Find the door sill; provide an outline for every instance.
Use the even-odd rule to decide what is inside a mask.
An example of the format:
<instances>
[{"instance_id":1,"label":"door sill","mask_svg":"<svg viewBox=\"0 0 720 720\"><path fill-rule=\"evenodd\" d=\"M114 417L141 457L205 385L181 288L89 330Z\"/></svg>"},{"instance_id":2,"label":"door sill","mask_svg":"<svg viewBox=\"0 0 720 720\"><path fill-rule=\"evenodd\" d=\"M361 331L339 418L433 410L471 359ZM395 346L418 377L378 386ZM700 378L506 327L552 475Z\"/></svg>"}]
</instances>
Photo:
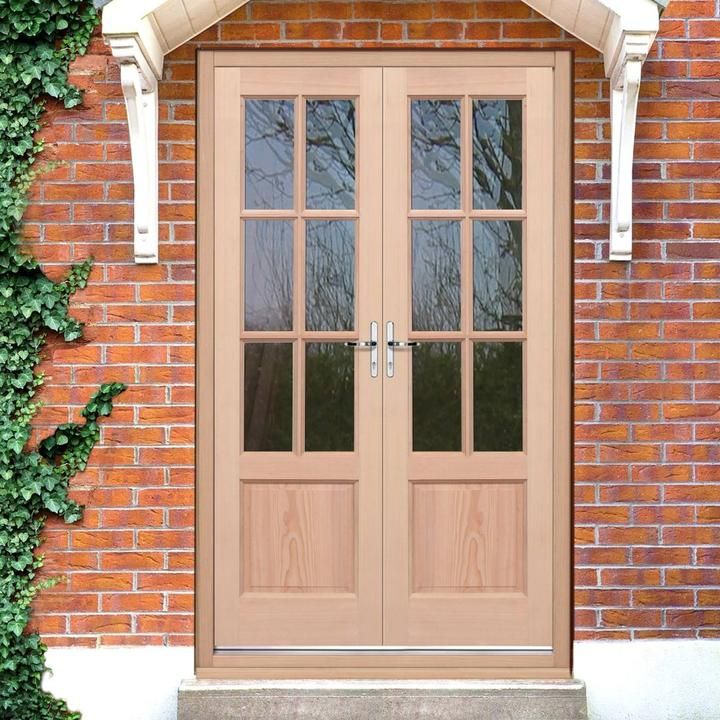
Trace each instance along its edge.
<instances>
[{"instance_id":1,"label":"door sill","mask_svg":"<svg viewBox=\"0 0 720 720\"><path fill-rule=\"evenodd\" d=\"M580 681L568 679L563 681L420 681L276 681L190 680L182 683L178 696L178 720L227 720L241 717L245 720L284 720L289 717L301 720L386 720L413 720L419 717L449 720L496 720L499 716L511 720L587 720L586 686Z\"/></svg>"},{"instance_id":2,"label":"door sill","mask_svg":"<svg viewBox=\"0 0 720 720\"><path fill-rule=\"evenodd\" d=\"M262 656L267 655L547 655L552 654L552 646L346 646L279 646L257 647L217 647L214 654L221 656L246 655Z\"/></svg>"}]
</instances>

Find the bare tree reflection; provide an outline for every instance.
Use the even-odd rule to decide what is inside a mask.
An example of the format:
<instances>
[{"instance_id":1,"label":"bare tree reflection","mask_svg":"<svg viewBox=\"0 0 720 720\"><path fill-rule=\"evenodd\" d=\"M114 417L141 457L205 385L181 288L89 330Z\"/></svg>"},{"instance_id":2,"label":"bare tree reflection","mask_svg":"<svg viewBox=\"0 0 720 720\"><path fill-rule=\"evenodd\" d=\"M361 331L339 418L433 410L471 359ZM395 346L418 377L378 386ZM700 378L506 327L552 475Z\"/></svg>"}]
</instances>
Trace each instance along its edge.
<instances>
[{"instance_id":1,"label":"bare tree reflection","mask_svg":"<svg viewBox=\"0 0 720 720\"><path fill-rule=\"evenodd\" d=\"M289 221L265 220L247 220L245 224L245 330L291 330L293 326L293 224Z\"/></svg>"},{"instance_id":2,"label":"bare tree reflection","mask_svg":"<svg viewBox=\"0 0 720 720\"><path fill-rule=\"evenodd\" d=\"M522 343L517 342L476 343L474 347L474 450L478 452L521 451L523 447L523 356Z\"/></svg>"},{"instance_id":3,"label":"bare tree reflection","mask_svg":"<svg viewBox=\"0 0 720 720\"><path fill-rule=\"evenodd\" d=\"M474 208L518 209L522 207L522 100L487 100L475 99L473 103L472 119L473 155L473 184Z\"/></svg>"},{"instance_id":4,"label":"bare tree reflection","mask_svg":"<svg viewBox=\"0 0 720 720\"><path fill-rule=\"evenodd\" d=\"M356 151L355 104L352 99L337 99L333 100L306 100L306 150L307 208L321 208L350 209L355 207L355 155Z\"/></svg>"},{"instance_id":5,"label":"bare tree reflection","mask_svg":"<svg viewBox=\"0 0 720 720\"><path fill-rule=\"evenodd\" d=\"M306 227L306 326L308 330L325 331L352 330L354 323L355 230L354 221L329 220L331 221L308 221Z\"/></svg>"},{"instance_id":6,"label":"bare tree reflection","mask_svg":"<svg viewBox=\"0 0 720 720\"><path fill-rule=\"evenodd\" d=\"M460 223L456 221L413 221L412 228L413 317L413 329L426 331L457 330L460 325L460 300L461 296L460 263Z\"/></svg>"},{"instance_id":7,"label":"bare tree reflection","mask_svg":"<svg viewBox=\"0 0 720 720\"><path fill-rule=\"evenodd\" d=\"M355 357L353 350L340 343L308 343L306 347L306 368L305 451L352 451L354 447L354 374Z\"/></svg>"},{"instance_id":8,"label":"bare tree reflection","mask_svg":"<svg viewBox=\"0 0 720 720\"><path fill-rule=\"evenodd\" d=\"M292 343L250 343L245 345L244 362L244 447L246 451L292 451L292 413L293 362Z\"/></svg>"},{"instance_id":9,"label":"bare tree reflection","mask_svg":"<svg viewBox=\"0 0 720 720\"><path fill-rule=\"evenodd\" d=\"M473 232L474 298L474 329L479 330L513 331L522 329L522 221L478 221L474 223Z\"/></svg>"},{"instance_id":10,"label":"bare tree reflection","mask_svg":"<svg viewBox=\"0 0 720 720\"><path fill-rule=\"evenodd\" d=\"M460 100L423 100L413 100L411 107L412 200L412 207L416 209L443 209L460 207Z\"/></svg>"},{"instance_id":11,"label":"bare tree reflection","mask_svg":"<svg viewBox=\"0 0 720 720\"><path fill-rule=\"evenodd\" d=\"M294 109L294 100L245 99L245 160L246 166L245 185L246 207L251 209L262 208L293 208Z\"/></svg>"},{"instance_id":12,"label":"bare tree reflection","mask_svg":"<svg viewBox=\"0 0 720 720\"><path fill-rule=\"evenodd\" d=\"M413 451L461 451L461 363L459 343L423 343L413 351L412 364Z\"/></svg>"}]
</instances>

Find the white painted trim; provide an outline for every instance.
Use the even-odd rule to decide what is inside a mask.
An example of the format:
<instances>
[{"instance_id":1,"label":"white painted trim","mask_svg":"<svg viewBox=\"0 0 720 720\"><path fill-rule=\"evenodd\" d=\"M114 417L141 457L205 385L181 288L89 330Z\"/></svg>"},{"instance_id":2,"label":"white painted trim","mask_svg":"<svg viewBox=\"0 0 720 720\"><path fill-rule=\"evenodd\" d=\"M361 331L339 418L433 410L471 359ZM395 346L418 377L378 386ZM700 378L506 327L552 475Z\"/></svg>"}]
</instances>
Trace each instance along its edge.
<instances>
[{"instance_id":1,"label":"white painted trim","mask_svg":"<svg viewBox=\"0 0 720 720\"><path fill-rule=\"evenodd\" d=\"M123 69L123 90L128 111L135 186L135 262L157 262L157 82L162 76L163 56L249 1L245 0L112 0L103 8L103 35L122 65L134 65L136 70ZM632 176L637 108L641 78L641 68L658 33L660 8L654 0L566 0L562 3L551 0L522 0L527 4L580 39L603 52L607 77L611 79L612 162L610 260L628 260L632 259Z\"/></svg>"},{"instance_id":2,"label":"white painted trim","mask_svg":"<svg viewBox=\"0 0 720 720\"><path fill-rule=\"evenodd\" d=\"M717 720L720 714L720 644L717 640L666 640L616 641L589 641L574 643L574 677L586 681L590 720Z\"/></svg>"},{"instance_id":3,"label":"white painted trim","mask_svg":"<svg viewBox=\"0 0 720 720\"><path fill-rule=\"evenodd\" d=\"M612 136L610 256L611 260L626 261L632 259L632 236L633 167L637 112L641 81L642 67L655 39L655 32L622 32L617 35L618 45L610 57L606 55L606 71L610 77Z\"/></svg>"},{"instance_id":4,"label":"white painted trim","mask_svg":"<svg viewBox=\"0 0 720 720\"><path fill-rule=\"evenodd\" d=\"M146 647L85 648L50 648L47 653L47 663L52 672L44 678L43 687L65 699L72 711L81 711L83 720L177 720L177 691L183 679L192 677L194 670L194 653L192 647Z\"/></svg>"},{"instance_id":5,"label":"white painted trim","mask_svg":"<svg viewBox=\"0 0 720 720\"><path fill-rule=\"evenodd\" d=\"M713 640L668 640L635 641L585 641L574 644L575 677L587 684L590 720L717 720L720 706L720 643ZM177 691L182 681L192 678L194 669L193 649L188 647L125 647L121 648L51 648L46 655L53 674L45 680L44 687L67 699L72 710L82 711L84 720L176 720ZM428 687L463 688L464 681L402 682L397 687ZM269 683L265 680L260 685L282 687L318 686L318 683L294 681ZM381 687L396 686L391 681L368 684Z\"/></svg>"},{"instance_id":6,"label":"white painted trim","mask_svg":"<svg viewBox=\"0 0 720 720\"><path fill-rule=\"evenodd\" d=\"M116 36L109 39L113 55L118 58L120 64L121 82L128 118L134 185L134 262L146 264L157 263L159 259L158 194L158 88L157 79L136 38Z\"/></svg>"}]
</instances>

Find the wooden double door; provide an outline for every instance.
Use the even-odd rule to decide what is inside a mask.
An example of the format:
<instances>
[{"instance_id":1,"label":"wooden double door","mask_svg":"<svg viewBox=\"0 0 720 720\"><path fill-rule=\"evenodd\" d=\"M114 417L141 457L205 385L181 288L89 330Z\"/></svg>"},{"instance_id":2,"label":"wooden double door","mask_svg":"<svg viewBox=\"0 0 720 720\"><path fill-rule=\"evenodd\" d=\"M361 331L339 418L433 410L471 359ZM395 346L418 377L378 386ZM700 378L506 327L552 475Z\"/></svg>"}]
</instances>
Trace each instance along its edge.
<instances>
[{"instance_id":1,"label":"wooden double door","mask_svg":"<svg viewBox=\"0 0 720 720\"><path fill-rule=\"evenodd\" d=\"M568 668L569 405L567 59L563 54L347 53L203 52L200 57L199 152L199 543L198 674L383 675L563 674Z\"/></svg>"}]
</instances>

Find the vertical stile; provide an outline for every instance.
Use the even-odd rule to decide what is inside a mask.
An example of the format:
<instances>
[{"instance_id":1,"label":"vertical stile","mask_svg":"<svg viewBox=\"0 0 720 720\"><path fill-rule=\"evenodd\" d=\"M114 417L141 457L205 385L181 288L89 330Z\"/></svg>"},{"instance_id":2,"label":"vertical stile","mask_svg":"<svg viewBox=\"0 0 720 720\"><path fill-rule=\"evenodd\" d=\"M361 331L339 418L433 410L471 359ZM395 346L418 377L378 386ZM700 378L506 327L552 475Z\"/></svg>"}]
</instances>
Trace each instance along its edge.
<instances>
[{"instance_id":1,"label":"vertical stile","mask_svg":"<svg viewBox=\"0 0 720 720\"><path fill-rule=\"evenodd\" d=\"M295 97L295 128L296 128L294 161L295 165L295 224L294 247L295 268L294 277L295 288L294 295L294 328L295 332L294 351L295 360L294 365L294 434L295 454L302 455L305 450L305 345L304 339L306 314L305 279L305 258L306 232L304 214L306 199L305 165L306 161L305 117L306 99L303 94Z\"/></svg>"},{"instance_id":2,"label":"vertical stile","mask_svg":"<svg viewBox=\"0 0 720 720\"><path fill-rule=\"evenodd\" d=\"M472 97L467 95L462 98L461 131L461 205L463 216L461 223L461 328L463 336L461 344L461 387L462 409L462 448L465 456L473 453L473 344L471 338L473 327L473 242L472 221L470 217L473 203L472 198L472 172L473 162L472 139Z\"/></svg>"}]
</instances>

